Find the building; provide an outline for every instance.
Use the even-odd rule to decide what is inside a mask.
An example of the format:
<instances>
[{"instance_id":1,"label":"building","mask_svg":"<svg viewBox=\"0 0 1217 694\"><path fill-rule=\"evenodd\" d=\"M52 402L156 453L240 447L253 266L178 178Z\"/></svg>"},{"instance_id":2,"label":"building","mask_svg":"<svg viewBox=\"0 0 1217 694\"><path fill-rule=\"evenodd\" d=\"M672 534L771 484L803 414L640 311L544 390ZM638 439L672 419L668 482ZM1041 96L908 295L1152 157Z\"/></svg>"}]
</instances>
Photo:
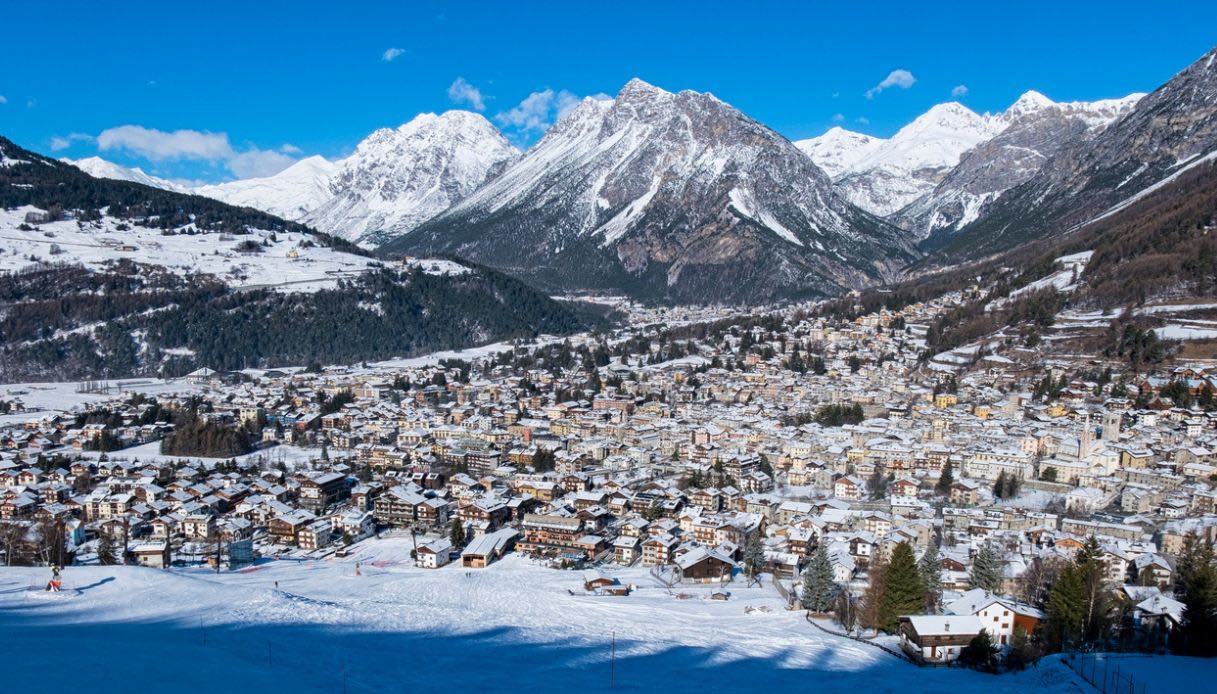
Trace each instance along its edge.
<instances>
[{"instance_id":1,"label":"building","mask_svg":"<svg viewBox=\"0 0 1217 694\"><path fill-rule=\"evenodd\" d=\"M913 615L899 617L900 644L903 650L916 660L927 663L948 663L958 658L960 653L983 628L981 618L970 615Z\"/></svg>"}]
</instances>

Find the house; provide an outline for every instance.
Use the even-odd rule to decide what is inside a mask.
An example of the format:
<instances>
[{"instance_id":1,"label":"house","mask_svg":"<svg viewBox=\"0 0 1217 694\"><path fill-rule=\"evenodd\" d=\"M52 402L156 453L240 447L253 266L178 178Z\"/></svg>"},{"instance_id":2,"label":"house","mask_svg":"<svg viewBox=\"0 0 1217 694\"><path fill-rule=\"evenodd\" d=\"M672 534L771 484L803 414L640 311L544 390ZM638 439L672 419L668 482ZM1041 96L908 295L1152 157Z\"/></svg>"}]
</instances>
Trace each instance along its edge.
<instances>
[{"instance_id":1,"label":"house","mask_svg":"<svg viewBox=\"0 0 1217 694\"><path fill-rule=\"evenodd\" d=\"M916 660L927 663L946 663L957 659L960 653L983 628L981 618L971 615L912 615L899 617L900 644L903 650Z\"/></svg>"},{"instance_id":2,"label":"house","mask_svg":"<svg viewBox=\"0 0 1217 694\"><path fill-rule=\"evenodd\" d=\"M417 549L416 566L423 568L438 568L444 566L451 560L452 544L448 539L440 539L425 544Z\"/></svg>"},{"instance_id":3,"label":"house","mask_svg":"<svg viewBox=\"0 0 1217 694\"><path fill-rule=\"evenodd\" d=\"M674 561L679 571L681 581L701 583L728 582L732 580L733 572L736 567L736 562L729 557L715 549L707 549L703 547L695 547L676 557Z\"/></svg>"},{"instance_id":4,"label":"house","mask_svg":"<svg viewBox=\"0 0 1217 694\"><path fill-rule=\"evenodd\" d=\"M153 568L167 568L170 564L170 547L168 542L162 541L160 542L151 542L138 544L131 547L130 552L138 565Z\"/></svg>"},{"instance_id":5,"label":"house","mask_svg":"<svg viewBox=\"0 0 1217 694\"><path fill-rule=\"evenodd\" d=\"M944 612L950 615L967 616L974 616L981 620L983 626L993 637L996 645L1003 646L1008 644L1016 628L1021 628L1028 634L1033 633L1044 617L1043 612L1036 608L1011 599L993 595L980 588L967 591L959 598L945 605Z\"/></svg>"},{"instance_id":6,"label":"house","mask_svg":"<svg viewBox=\"0 0 1217 694\"><path fill-rule=\"evenodd\" d=\"M634 563L641 555L639 538L625 535L620 535L612 542L614 553L614 559L619 565L628 566Z\"/></svg>"},{"instance_id":7,"label":"house","mask_svg":"<svg viewBox=\"0 0 1217 694\"><path fill-rule=\"evenodd\" d=\"M504 528L499 530L479 536L470 543L461 554L462 564L465 568L485 568L512 548L518 535L517 530L510 528Z\"/></svg>"}]
</instances>

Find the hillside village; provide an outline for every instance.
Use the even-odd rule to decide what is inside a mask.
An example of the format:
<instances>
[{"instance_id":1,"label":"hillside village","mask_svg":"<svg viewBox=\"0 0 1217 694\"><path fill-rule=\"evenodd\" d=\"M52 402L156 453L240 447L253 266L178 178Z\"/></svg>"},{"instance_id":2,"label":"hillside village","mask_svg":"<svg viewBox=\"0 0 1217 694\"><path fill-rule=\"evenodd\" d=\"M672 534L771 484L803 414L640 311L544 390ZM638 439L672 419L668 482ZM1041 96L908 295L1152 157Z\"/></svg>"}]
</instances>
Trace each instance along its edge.
<instances>
[{"instance_id":1,"label":"hillside village","mask_svg":"<svg viewBox=\"0 0 1217 694\"><path fill-rule=\"evenodd\" d=\"M1038 361L1022 348L925 358L928 326L966 298L959 294L848 320L800 308L755 316L715 309L634 309L630 327L423 364L220 372L204 368L153 393L121 392L62 412L28 408L20 386L0 393L0 555L9 565L134 564L150 567L205 565L225 571L257 562L342 556L355 543L406 535L418 567L489 570L509 552L528 556L557 570L587 570L586 590L628 598L631 588L597 571L614 565L643 567L668 586L711 584L728 600L733 584L767 578L792 606L835 617L832 629L882 628L900 634L903 653L923 664L956 661L983 630L998 653L1020 648L1048 620L1052 585L1083 555L1100 568L1113 642L1150 649L1164 647L1184 621L1180 563L1217 539L1217 412L1212 408L1217 376L1201 365L1176 364L1138 373L1115 361ZM874 580L913 560L932 582L897 614L880 614Z\"/></svg>"}]
</instances>

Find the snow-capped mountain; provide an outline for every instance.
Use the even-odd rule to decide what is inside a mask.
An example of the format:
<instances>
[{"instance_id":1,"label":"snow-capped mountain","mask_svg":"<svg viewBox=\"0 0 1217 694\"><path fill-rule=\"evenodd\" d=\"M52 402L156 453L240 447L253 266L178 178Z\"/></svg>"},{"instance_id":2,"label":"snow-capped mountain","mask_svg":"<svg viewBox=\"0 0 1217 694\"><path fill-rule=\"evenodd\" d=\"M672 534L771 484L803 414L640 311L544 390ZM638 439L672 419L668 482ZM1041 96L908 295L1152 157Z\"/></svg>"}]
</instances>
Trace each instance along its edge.
<instances>
[{"instance_id":1,"label":"snow-capped mountain","mask_svg":"<svg viewBox=\"0 0 1217 694\"><path fill-rule=\"evenodd\" d=\"M360 143L353 154L340 162L328 181L328 198L309 212L304 221L322 231L370 247L391 241L445 210L501 171L520 154L482 115L464 111L450 111L439 115L422 114L396 129L385 128L375 131Z\"/></svg>"},{"instance_id":2,"label":"snow-capped mountain","mask_svg":"<svg viewBox=\"0 0 1217 694\"><path fill-rule=\"evenodd\" d=\"M835 126L820 136L794 142L796 146L811 158L830 178L835 179L855 168L857 164L885 142L886 140L868 135L847 130Z\"/></svg>"},{"instance_id":3,"label":"snow-capped mountain","mask_svg":"<svg viewBox=\"0 0 1217 694\"><path fill-rule=\"evenodd\" d=\"M133 182L175 192L189 192L186 187L165 179L148 174L138 167L126 167L95 156L74 160L65 158L60 161L70 164L96 178L105 178Z\"/></svg>"},{"instance_id":4,"label":"snow-capped mountain","mask_svg":"<svg viewBox=\"0 0 1217 694\"><path fill-rule=\"evenodd\" d=\"M796 294L828 294L877 280L914 256L902 231L850 205L834 192L828 178L789 141L709 94L686 91L673 94L636 79L629 82L612 101L587 98L558 121L533 148L498 177L417 230L384 247L382 251L434 251L454 253L519 273L555 290L612 289L640 296L699 302L765 300Z\"/></svg>"},{"instance_id":5,"label":"snow-capped mountain","mask_svg":"<svg viewBox=\"0 0 1217 694\"><path fill-rule=\"evenodd\" d=\"M957 102L938 104L904 127L889 139L870 138L836 128L817 138L800 141L799 148L810 155L825 170L835 170L834 181L839 191L852 203L874 214L886 216L895 212L931 190L959 161L962 154L999 133L1003 125L992 117L979 115Z\"/></svg>"},{"instance_id":6,"label":"snow-capped mountain","mask_svg":"<svg viewBox=\"0 0 1217 694\"><path fill-rule=\"evenodd\" d=\"M1007 190L1031 178L1057 150L1076 140L1092 136L1132 109L1143 94L1133 94L1123 98L1090 102L1054 102L1038 92L1029 91L993 120L1004 128L999 134L966 152L959 163L930 191L891 217L891 221L910 230L918 240L936 232L957 229L981 217L987 205Z\"/></svg>"},{"instance_id":7,"label":"snow-capped mountain","mask_svg":"<svg viewBox=\"0 0 1217 694\"><path fill-rule=\"evenodd\" d=\"M252 207L297 222L332 197L330 183L339 165L319 156L312 156L300 160L277 174L267 177L238 180L219 184L198 186L192 192L238 206Z\"/></svg>"},{"instance_id":8,"label":"snow-capped mountain","mask_svg":"<svg viewBox=\"0 0 1217 694\"><path fill-rule=\"evenodd\" d=\"M955 256L975 256L1009 248L1025 241L1073 229L1118 210L1154 188L1169 182L1194 166L1217 157L1217 49L1212 50L1150 94L1138 100L1132 110L1092 136L1073 140L1060 148L1029 179L1006 192L986 209L984 216L953 234L937 234L929 240L931 246L942 247Z\"/></svg>"}]
</instances>

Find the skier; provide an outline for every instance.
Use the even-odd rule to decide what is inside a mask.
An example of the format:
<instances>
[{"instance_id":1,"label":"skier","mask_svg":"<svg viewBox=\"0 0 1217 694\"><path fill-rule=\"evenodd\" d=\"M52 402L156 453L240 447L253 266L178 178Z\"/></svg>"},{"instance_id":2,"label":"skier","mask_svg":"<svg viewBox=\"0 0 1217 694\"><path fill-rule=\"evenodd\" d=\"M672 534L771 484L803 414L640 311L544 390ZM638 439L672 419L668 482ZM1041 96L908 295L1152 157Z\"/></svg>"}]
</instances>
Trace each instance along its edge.
<instances>
[{"instance_id":1,"label":"skier","mask_svg":"<svg viewBox=\"0 0 1217 694\"><path fill-rule=\"evenodd\" d=\"M60 567L57 565L51 565L52 577L46 586L45 591L52 592L60 592L62 584L60 574Z\"/></svg>"}]
</instances>

